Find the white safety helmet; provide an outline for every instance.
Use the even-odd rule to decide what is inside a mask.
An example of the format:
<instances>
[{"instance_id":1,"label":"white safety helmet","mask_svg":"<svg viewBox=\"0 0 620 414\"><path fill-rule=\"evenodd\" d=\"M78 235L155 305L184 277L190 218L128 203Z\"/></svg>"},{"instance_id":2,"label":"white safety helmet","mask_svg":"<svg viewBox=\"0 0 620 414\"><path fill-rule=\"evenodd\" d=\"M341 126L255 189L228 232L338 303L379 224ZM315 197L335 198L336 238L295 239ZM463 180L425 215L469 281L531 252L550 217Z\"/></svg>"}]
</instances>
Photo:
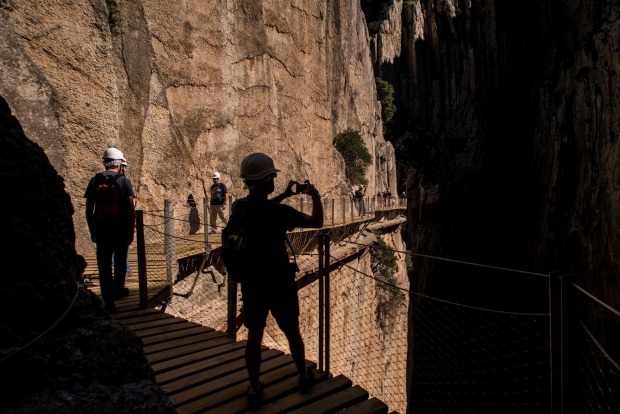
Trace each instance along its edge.
<instances>
[{"instance_id":1,"label":"white safety helmet","mask_svg":"<svg viewBox=\"0 0 620 414\"><path fill-rule=\"evenodd\" d=\"M124 161L124 156L121 151L116 148L112 147L106 149L103 154L102 158L105 168L113 167L121 165L123 159Z\"/></svg>"},{"instance_id":2,"label":"white safety helmet","mask_svg":"<svg viewBox=\"0 0 620 414\"><path fill-rule=\"evenodd\" d=\"M128 165L128 164L127 160L123 158L122 160L121 158L121 165L125 167L129 166Z\"/></svg>"},{"instance_id":3,"label":"white safety helmet","mask_svg":"<svg viewBox=\"0 0 620 414\"><path fill-rule=\"evenodd\" d=\"M262 153L252 153L244 158L241 163L240 172L240 176L244 181L248 180L253 181L262 180L280 171L275 168L272 158Z\"/></svg>"},{"instance_id":4,"label":"white safety helmet","mask_svg":"<svg viewBox=\"0 0 620 414\"><path fill-rule=\"evenodd\" d=\"M102 159L107 160L105 159L112 160L123 160L124 156L122 152L116 148L112 147L106 149L103 154Z\"/></svg>"},{"instance_id":5,"label":"white safety helmet","mask_svg":"<svg viewBox=\"0 0 620 414\"><path fill-rule=\"evenodd\" d=\"M212 178L215 179L219 179L221 177L219 171L218 173L217 171L213 173Z\"/></svg>"}]
</instances>

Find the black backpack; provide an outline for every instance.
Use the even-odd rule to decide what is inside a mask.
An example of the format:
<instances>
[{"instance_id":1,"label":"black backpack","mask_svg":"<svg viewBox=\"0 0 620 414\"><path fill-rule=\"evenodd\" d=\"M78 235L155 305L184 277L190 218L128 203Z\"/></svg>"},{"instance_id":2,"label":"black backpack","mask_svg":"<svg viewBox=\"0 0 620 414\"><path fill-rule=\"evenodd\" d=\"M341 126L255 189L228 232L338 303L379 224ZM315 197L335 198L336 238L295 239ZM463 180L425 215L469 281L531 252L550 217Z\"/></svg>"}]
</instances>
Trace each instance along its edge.
<instances>
[{"instance_id":1,"label":"black backpack","mask_svg":"<svg viewBox=\"0 0 620 414\"><path fill-rule=\"evenodd\" d=\"M247 199L240 199L235 202L232 207L232 211L227 224L222 231L221 239L222 237L221 258L226 268L228 274L235 282L242 283L248 280L248 276L252 273L252 262L250 254L252 247L260 236L254 228L260 215L264 209L258 210L252 202Z\"/></svg>"},{"instance_id":2,"label":"black backpack","mask_svg":"<svg viewBox=\"0 0 620 414\"><path fill-rule=\"evenodd\" d=\"M95 177L95 207L94 214L95 222L109 222L118 219L120 215L120 189L117 182L118 178L122 176L121 174L109 175L98 173Z\"/></svg>"},{"instance_id":3,"label":"black backpack","mask_svg":"<svg viewBox=\"0 0 620 414\"><path fill-rule=\"evenodd\" d=\"M266 206L258 207L246 198L235 201L232 207L232 212L227 224L222 231L222 238L221 257L228 274L235 282L240 283L247 282L251 274L255 273L255 260L252 255L255 250L257 245L261 242L261 235L256 227L261 215L270 206L269 202ZM294 250L286 235L285 240L293 255L293 263L289 264L291 271L295 272L299 271Z\"/></svg>"}]
</instances>

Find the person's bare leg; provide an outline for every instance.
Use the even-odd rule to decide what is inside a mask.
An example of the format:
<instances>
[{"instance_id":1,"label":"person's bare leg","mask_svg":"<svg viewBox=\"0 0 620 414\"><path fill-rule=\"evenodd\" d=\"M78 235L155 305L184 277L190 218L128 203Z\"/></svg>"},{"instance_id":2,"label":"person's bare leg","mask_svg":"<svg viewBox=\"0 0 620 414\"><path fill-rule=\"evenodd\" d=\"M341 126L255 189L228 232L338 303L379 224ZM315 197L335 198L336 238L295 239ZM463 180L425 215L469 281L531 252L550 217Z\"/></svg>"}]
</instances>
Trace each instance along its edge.
<instances>
[{"instance_id":1,"label":"person's bare leg","mask_svg":"<svg viewBox=\"0 0 620 414\"><path fill-rule=\"evenodd\" d=\"M304 376L306 372L305 363L305 346L302 338L299 329L295 329L284 332L288 340L291 354L297 369L300 376Z\"/></svg>"},{"instance_id":2,"label":"person's bare leg","mask_svg":"<svg viewBox=\"0 0 620 414\"><path fill-rule=\"evenodd\" d=\"M259 382L261 359L261 348L263 333L263 329L258 330L248 330L248 336L245 351L246 368L247 368L250 385L255 391L259 386Z\"/></svg>"}]
</instances>

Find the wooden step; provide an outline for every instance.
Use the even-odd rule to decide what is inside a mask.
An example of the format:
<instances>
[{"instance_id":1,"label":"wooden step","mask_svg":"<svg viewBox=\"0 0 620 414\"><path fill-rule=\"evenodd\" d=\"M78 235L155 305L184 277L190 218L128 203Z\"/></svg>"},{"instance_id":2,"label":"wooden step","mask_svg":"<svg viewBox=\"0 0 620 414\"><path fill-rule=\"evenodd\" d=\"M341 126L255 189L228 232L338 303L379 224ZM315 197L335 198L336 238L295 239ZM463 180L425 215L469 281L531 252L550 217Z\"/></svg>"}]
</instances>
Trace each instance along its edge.
<instances>
[{"instance_id":1,"label":"wooden step","mask_svg":"<svg viewBox=\"0 0 620 414\"><path fill-rule=\"evenodd\" d=\"M186 355L180 356L158 363L151 364L151 367L156 374L165 372L176 369L208 359L234 351L245 347L245 342L227 342L220 345L201 351Z\"/></svg>"},{"instance_id":2,"label":"wooden step","mask_svg":"<svg viewBox=\"0 0 620 414\"><path fill-rule=\"evenodd\" d=\"M172 349L177 349L194 344L206 342L210 340L226 336L223 332L211 330L211 331L189 336L157 343L152 345L146 345L143 347L144 351L147 355Z\"/></svg>"},{"instance_id":3,"label":"wooden step","mask_svg":"<svg viewBox=\"0 0 620 414\"><path fill-rule=\"evenodd\" d=\"M380 400L376 398L372 398L354 405L343 410L338 413L340 414L387 414L388 410L388 406Z\"/></svg>"},{"instance_id":4,"label":"wooden step","mask_svg":"<svg viewBox=\"0 0 620 414\"><path fill-rule=\"evenodd\" d=\"M212 406L214 398L212 395L218 392L224 392L228 394L235 394L247 391L248 374L244 364L238 371L230 373L214 381L208 382L190 390L177 394L168 396L179 413L187 412L194 413L203 411ZM282 355L261 363L261 381L266 383L279 381L285 378L297 375L297 370L290 355Z\"/></svg>"},{"instance_id":5,"label":"wooden step","mask_svg":"<svg viewBox=\"0 0 620 414\"><path fill-rule=\"evenodd\" d=\"M368 399L368 392L359 386L353 386L332 394L312 403L292 411L291 414L328 414L337 412L345 408Z\"/></svg>"}]
</instances>

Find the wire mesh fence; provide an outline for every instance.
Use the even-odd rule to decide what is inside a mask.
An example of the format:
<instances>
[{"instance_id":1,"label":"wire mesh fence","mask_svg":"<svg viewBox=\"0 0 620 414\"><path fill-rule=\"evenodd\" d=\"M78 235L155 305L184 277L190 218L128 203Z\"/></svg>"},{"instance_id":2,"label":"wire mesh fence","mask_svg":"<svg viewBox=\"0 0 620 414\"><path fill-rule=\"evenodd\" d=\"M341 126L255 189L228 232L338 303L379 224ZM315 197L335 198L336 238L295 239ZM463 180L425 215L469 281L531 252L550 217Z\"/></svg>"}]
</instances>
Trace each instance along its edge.
<instances>
[{"instance_id":1,"label":"wire mesh fence","mask_svg":"<svg viewBox=\"0 0 620 414\"><path fill-rule=\"evenodd\" d=\"M546 299L550 294L547 278L524 282L532 276L545 276L503 269L463 270L471 264L454 261L440 264L444 277L438 284L453 286L445 297L422 295L410 289L407 269L403 265L416 255L380 242L389 235L364 231L371 221L391 219L379 214L383 209L368 214L368 218L318 230L291 232L289 236L300 270L298 276L301 332L306 344L306 358L317 361L327 357L332 375L344 374L397 412L486 413L511 412L550 412L552 408L552 382L551 356L554 352L550 338L551 316ZM145 214L145 233L150 292L168 283L174 283L174 295L168 311L192 321L223 330L227 329L227 278L219 257L219 235L209 235L209 226L199 212L201 226L192 235L192 206L180 206L175 210ZM620 412L620 372L616 353L620 317L612 313L604 322L582 318L578 337L579 353L572 363L579 368L571 389L578 400L576 412ZM326 307L320 300L318 255L319 233L331 236L330 252L329 330L321 341L322 323L318 309ZM270 315L263 339L265 345L288 352L288 343ZM415 265L421 268L438 267L443 258L419 257ZM242 299L236 291L236 327L242 324ZM307 211L311 203L297 198L292 205ZM390 267L390 257L377 251L392 252L400 266ZM428 281L421 289L426 292L437 291L438 286ZM240 341L248 336L242 325L236 335ZM502 285L521 287L501 292ZM601 336L601 332L615 332L614 336ZM471 301L459 301L465 294ZM166 234L175 240L166 242ZM208 206L202 212L208 217ZM587 315L601 313L590 310ZM514 277L514 284L505 282ZM479 308L471 303L485 304Z\"/></svg>"},{"instance_id":2,"label":"wire mesh fence","mask_svg":"<svg viewBox=\"0 0 620 414\"><path fill-rule=\"evenodd\" d=\"M576 407L575 413L620 413L620 313L588 292L576 285L571 285L576 295L577 318L574 338L569 338L575 345L576 368L570 373L576 374L569 386L570 398L566 403Z\"/></svg>"}]
</instances>

